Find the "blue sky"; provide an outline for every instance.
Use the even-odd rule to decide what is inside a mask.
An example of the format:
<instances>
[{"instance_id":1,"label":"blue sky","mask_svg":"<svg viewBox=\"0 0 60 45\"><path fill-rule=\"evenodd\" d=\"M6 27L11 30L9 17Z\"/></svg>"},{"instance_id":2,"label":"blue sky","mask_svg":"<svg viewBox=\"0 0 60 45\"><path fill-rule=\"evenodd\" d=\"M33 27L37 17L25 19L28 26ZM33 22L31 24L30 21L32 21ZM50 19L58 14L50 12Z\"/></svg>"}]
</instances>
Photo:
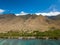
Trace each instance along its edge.
<instances>
[{"instance_id":1,"label":"blue sky","mask_svg":"<svg viewBox=\"0 0 60 45\"><path fill-rule=\"evenodd\" d=\"M7 13L20 13L22 11L29 13L44 12L54 11L52 10L56 11L60 11L60 0L0 0L0 13L4 13L2 12Z\"/></svg>"}]
</instances>

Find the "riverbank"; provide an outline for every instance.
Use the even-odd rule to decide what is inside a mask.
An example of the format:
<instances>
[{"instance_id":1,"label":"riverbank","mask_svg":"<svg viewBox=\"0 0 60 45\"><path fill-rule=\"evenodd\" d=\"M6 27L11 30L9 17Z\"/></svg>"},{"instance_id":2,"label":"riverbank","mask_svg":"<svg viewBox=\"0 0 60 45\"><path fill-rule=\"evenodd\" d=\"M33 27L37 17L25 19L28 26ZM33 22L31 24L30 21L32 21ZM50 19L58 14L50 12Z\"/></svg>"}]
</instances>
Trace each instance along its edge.
<instances>
[{"instance_id":1,"label":"riverbank","mask_svg":"<svg viewBox=\"0 0 60 45\"><path fill-rule=\"evenodd\" d=\"M60 40L60 38L53 37L55 38L49 37L18 37L16 36L12 37L8 37L4 36L6 37L0 37L0 39L20 39L24 40L22 39L27 40L36 39L40 39L51 40Z\"/></svg>"},{"instance_id":2,"label":"riverbank","mask_svg":"<svg viewBox=\"0 0 60 45\"><path fill-rule=\"evenodd\" d=\"M60 30L51 30L43 32L38 31L34 31L29 33L27 32L21 31L23 32L19 31L11 31L4 33L0 33L0 38L5 39L56 39L56 40L60 39Z\"/></svg>"},{"instance_id":3,"label":"riverbank","mask_svg":"<svg viewBox=\"0 0 60 45\"><path fill-rule=\"evenodd\" d=\"M23 37L13 36L15 37L11 36L12 37L3 36L5 37L0 37L0 39L23 39L27 40L34 39L40 39L51 40L60 40L60 38L56 37L31 37L33 36L27 37Z\"/></svg>"}]
</instances>

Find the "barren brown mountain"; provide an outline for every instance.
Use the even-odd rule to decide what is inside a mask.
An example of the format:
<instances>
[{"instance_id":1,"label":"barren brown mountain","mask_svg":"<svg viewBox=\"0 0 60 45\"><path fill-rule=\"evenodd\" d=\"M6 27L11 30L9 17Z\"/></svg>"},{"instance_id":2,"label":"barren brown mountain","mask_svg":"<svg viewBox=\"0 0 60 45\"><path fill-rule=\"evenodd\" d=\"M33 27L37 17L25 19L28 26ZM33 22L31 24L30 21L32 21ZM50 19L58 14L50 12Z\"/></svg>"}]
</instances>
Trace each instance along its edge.
<instances>
[{"instance_id":1,"label":"barren brown mountain","mask_svg":"<svg viewBox=\"0 0 60 45\"><path fill-rule=\"evenodd\" d=\"M0 15L0 32L6 32L11 30L14 31L29 31L30 32L36 30L42 31L46 31L53 27L59 29L60 29L60 18L59 20L55 18L59 17L60 16L52 17L48 17L40 15L34 15L36 14L30 15L31 14L26 15L16 16L13 14L2 14L4 15Z\"/></svg>"}]
</instances>

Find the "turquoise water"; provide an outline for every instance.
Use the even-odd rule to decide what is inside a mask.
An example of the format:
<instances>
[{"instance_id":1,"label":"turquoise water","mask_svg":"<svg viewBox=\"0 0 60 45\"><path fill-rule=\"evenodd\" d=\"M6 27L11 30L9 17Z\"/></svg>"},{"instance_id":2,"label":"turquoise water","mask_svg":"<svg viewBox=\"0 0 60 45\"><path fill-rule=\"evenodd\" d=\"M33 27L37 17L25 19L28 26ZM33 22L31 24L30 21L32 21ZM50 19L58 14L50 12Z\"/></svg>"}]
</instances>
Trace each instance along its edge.
<instances>
[{"instance_id":1,"label":"turquoise water","mask_svg":"<svg viewBox=\"0 0 60 45\"><path fill-rule=\"evenodd\" d=\"M42 39L38 40L40 39L29 40L25 40L13 39L0 39L0 45L60 45L60 40L40 40Z\"/></svg>"}]
</instances>

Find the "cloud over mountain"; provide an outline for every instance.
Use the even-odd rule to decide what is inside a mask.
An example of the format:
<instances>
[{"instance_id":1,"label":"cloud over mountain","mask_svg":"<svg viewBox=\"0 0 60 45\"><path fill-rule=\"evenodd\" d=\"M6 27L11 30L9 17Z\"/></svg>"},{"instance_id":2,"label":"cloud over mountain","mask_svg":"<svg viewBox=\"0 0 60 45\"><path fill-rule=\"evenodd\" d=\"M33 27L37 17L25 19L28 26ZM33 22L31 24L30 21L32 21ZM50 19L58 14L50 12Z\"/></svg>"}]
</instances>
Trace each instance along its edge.
<instances>
[{"instance_id":1,"label":"cloud over mountain","mask_svg":"<svg viewBox=\"0 0 60 45\"><path fill-rule=\"evenodd\" d=\"M42 12L44 13L35 13L36 15L40 15L40 14L44 16L55 16L59 14L60 14L60 12L50 12L46 13Z\"/></svg>"},{"instance_id":2,"label":"cloud over mountain","mask_svg":"<svg viewBox=\"0 0 60 45\"><path fill-rule=\"evenodd\" d=\"M0 9L0 10L0 14L4 12L6 11L2 9Z\"/></svg>"},{"instance_id":3,"label":"cloud over mountain","mask_svg":"<svg viewBox=\"0 0 60 45\"><path fill-rule=\"evenodd\" d=\"M37 15L49 16L55 16L59 14L60 14L60 12L56 11L55 12L51 11L53 12L44 12L40 13L42 12L37 13L33 13ZM17 16L22 15L26 15L31 13L26 13L23 11L22 11L18 14L14 14Z\"/></svg>"},{"instance_id":4,"label":"cloud over mountain","mask_svg":"<svg viewBox=\"0 0 60 45\"><path fill-rule=\"evenodd\" d=\"M22 15L26 15L30 13L24 13L26 12L22 11L18 14L14 14L17 16Z\"/></svg>"}]
</instances>

